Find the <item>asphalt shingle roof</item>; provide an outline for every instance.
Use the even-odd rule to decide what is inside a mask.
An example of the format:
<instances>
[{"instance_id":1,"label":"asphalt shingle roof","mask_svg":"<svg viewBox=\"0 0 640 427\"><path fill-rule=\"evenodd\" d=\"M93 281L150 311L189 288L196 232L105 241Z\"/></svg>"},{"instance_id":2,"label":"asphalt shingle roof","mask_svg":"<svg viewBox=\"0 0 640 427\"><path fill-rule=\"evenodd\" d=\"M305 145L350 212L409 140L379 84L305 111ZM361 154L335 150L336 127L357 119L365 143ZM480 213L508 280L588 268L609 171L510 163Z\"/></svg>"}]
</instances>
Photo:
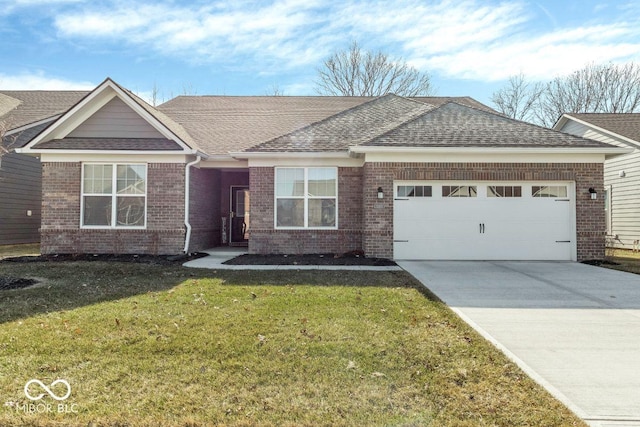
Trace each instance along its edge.
<instances>
[{"instance_id":1,"label":"asphalt shingle roof","mask_svg":"<svg viewBox=\"0 0 640 427\"><path fill-rule=\"evenodd\" d=\"M582 113L578 114L574 113L567 113L567 116L573 117L577 119L625 137L640 143L640 113Z\"/></svg>"},{"instance_id":2,"label":"asphalt shingle roof","mask_svg":"<svg viewBox=\"0 0 640 427\"><path fill-rule=\"evenodd\" d=\"M605 144L510 119L469 97L430 97L404 98L392 94L380 97L293 97L179 96L155 108L120 86L143 108L187 144L210 155L226 155L230 152L298 152L343 151L354 145L429 147L446 146L469 147L610 147ZM13 128L64 113L89 93L82 91L0 91L0 119L11 120ZM39 143L37 148L50 149L127 150L175 150L180 148L173 141L162 139L116 139L66 138ZM620 116L635 116L636 121L624 121L622 131L599 125L631 138L640 134L640 115L573 115L574 117L595 116L599 120L607 119L609 123L619 123ZM34 135L20 135L25 141Z\"/></svg>"},{"instance_id":3,"label":"asphalt shingle roof","mask_svg":"<svg viewBox=\"0 0 640 427\"><path fill-rule=\"evenodd\" d=\"M275 96L179 96L155 108L159 110L181 125L192 137L195 142L207 153L225 155L229 152L241 151L297 130L364 103L377 99L376 97ZM422 97L416 99L434 105L440 105L453 99L461 103L492 110L469 97L452 98L448 97Z\"/></svg>"},{"instance_id":4,"label":"asphalt shingle roof","mask_svg":"<svg viewBox=\"0 0 640 427\"><path fill-rule=\"evenodd\" d=\"M408 121L435 108L431 105L392 95L387 95L369 101L288 134L255 146L246 150L248 152L278 152L282 151L297 152L342 151L353 145L359 145Z\"/></svg>"},{"instance_id":5,"label":"asphalt shingle roof","mask_svg":"<svg viewBox=\"0 0 640 427\"><path fill-rule=\"evenodd\" d=\"M575 136L506 117L502 115L476 109L456 103L450 102L428 112L384 134L378 136L363 144L367 146L451 147L604 147L612 146L596 141Z\"/></svg>"},{"instance_id":6,"label":"asphalt shingle roof","mask_svg":"<svg viewBox=\"0 0 640 427\"><path fill-rule=\"evenodd\" d=\"M349 97L266 97L193 96L179 96L157 107L161 111L184 127L196 142L206 152L213 155L218 154L225 155L229 152L242 150L292 131L362 103L371 98Z\"/></svg>"},{"instance_id":7,"label":"asphalt shingle roof","mask_svg":"<svg viewBox=\"0 0 640 427\"><path fill-rule=\"evenodd\" d=\"M0 90L0 120L8 124L10 129L16 128L64 113L90 92L86 91L18 91Z\"/></svg>"},{"instance_id":8,"label":"asphalt shingle roof","mask_svg":"<svg viewBox=\"0 0 640 427\"><path fill-rule=\"evenodd\" d=\"M19 132L4 137L3 141L6 147L10 145L12 149L23 147L29 142L37 135L43 130L51 124L54 120L52 120L39 124L35 126L29 127Z\"/></svg>"},{"instance_id":9,"label":"asphalt shingle roof","mask_svg":"<svg viewBox=\"0 0 640 427\"><path fill-rule=\"evenodd\" d=\"M611 147L603 143L578 137L508 118L487 108L479 109L454 102L447 102L439 106L435 106L414 100L391 95L387 95L345 111L296 131L245 150L249 152L313 152L345 150L352 146L429 147Z\"/></svg>"}]
</instances>

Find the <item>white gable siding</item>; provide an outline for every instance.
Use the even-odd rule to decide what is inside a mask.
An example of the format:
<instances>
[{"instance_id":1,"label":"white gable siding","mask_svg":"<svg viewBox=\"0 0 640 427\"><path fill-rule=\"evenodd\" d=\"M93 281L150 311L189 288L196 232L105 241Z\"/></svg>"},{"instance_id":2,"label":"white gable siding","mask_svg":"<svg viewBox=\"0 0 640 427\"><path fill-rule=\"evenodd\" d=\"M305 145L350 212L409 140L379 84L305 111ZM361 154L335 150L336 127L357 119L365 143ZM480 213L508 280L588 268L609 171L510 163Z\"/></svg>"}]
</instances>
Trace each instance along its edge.
<instances>
[{"instance_id":1,"label":"white gable siding","mask_svg":"<svg viewBox=\"0 0 640 427\"><path fill-rule=\"evenodd\" d=\"M120 99L116 97L107 103L103 107L70 133L67 137L100 138L163 138L163 136L145 120L136 113Z\"/></svg>"},{"instance_id":2,"label":"white gable siding","mask_svg":"<svg viewBox=\"0 0 640 427\"><path fill-rule=\"evenodd\" d=\"M608 240L612 246L621 248L632 249L634 240L640 240L640 150L636 149L631 153L619 156L606 160L604 164L604 182L605 188L609 188L611 192L611 236ZM624 148L635 148L625 141L592 129L585 125L569 120L561 130L568 133L596 140ZM621 170L625 172L625 177L619 177Z\"/></svg>"}]
</instances>

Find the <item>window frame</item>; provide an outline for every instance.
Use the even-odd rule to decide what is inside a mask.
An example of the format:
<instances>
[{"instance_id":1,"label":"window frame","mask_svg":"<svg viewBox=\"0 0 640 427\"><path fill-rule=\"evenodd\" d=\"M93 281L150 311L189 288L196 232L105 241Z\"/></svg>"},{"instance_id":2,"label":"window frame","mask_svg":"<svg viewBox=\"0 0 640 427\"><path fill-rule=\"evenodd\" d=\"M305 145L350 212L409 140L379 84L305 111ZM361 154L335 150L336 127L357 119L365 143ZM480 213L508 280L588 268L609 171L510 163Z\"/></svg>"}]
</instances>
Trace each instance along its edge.
<instances>
[{"instance_id":1,"label":"window frame","mask_svg":"<svg viewBox=\"0 0 640 427\"><path fill-rule=\"evenodd\" d=\"M115 162L87 162L82 163L80 180L81 180L80 198L80 229L107 229L130 230L143 230L147 229L148 219L148 163ZM117 185L118 176L117 171L119 166L140 166L144 168L145 177L144 182L144 190L143 194L118 194ZM136 197L144 199L144 223L142 226L136 225L137 226L118 225L117 219L118 198ZM111 197L111 224L107 225L84 225L85 215L85 197ZM111 183L111 193L98 194L96 193L85 193L85 171L86 166L111 166L112 170Z\"/></svg>"},{"instance_id":2,"label":"window frame","mask_svg":"<svg viewBox=\"0 0 640 427\"><path fill-rule=\"evenodd\" d=\"M338 167L330 166L289 166L287 167L274 167L274 176L273 195L274 199L273 210L274 229L279 230L337 230L339 227L339 172ZM331 169L335 171L335 196L309 196L309 170L313 169ZM309 200L323 200L325 199L333 199L335 206L335 225L331 226L309 226ZM292 199L303 200L303 226L286 226L278 225L278 199ZM278 196L278 170L291 170L294 169L303 169L303 196Z\"/></svg>"}]
</instances>

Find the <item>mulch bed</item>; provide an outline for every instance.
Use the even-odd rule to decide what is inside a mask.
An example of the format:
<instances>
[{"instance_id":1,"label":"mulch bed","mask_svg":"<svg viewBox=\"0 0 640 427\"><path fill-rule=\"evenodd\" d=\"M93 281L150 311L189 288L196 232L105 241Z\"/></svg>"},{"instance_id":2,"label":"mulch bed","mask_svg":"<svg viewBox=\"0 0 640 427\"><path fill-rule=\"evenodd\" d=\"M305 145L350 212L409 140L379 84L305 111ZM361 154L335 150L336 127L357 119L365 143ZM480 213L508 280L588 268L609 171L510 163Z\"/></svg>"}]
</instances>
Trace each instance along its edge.
<instances>
[{"instance_id":1,"label":"mulch bed","mask_svg":"<svg viewBox=\"0 0 640 427\"><path fill-rule=\"evenodd\" d=\"M234 265L325 265L348 266L394 266L398 264L388 259L380 258L371 258L356 254L349 253L345 254L330 254L281 255L263 255L249 254L241 255L225 262L223 264Z\"/></svg>"},{"instance_id":2,"label":"mulch bed","mask_svg":"<svg viewBox=\"0 0 640 427\"><path fill-rule=\"evenodd\" d=\"M608 265L620 265L619 263L611 260L601 259L594 259L592 260L586 260L581 262L581 263L591 265L597 266Z\"/></svg>"},{"instance_id":3,"label":"mulch bed","mask_svg":"<svg viewBox=\"0 0 640 427\"><path fill-rule=\"evenodd\" d=\"M5 290L20 289L28 287L38 283L35 279L18 278L9 276L0 276L0 291Z\"/></svg>"},{"instance_id":4,"label":"mulch bed","mask_svg":"<svg viewBox=\"0 0 640 427\"><path fill-rule=\"evenodd\" d=\"M2 259L0 262L17 263L48 262L62 262L85 261L92 262L96 261L105 262L129 262L145 264L164 265L179 265L191 260L207 256L207 253L195 253L188 256L187 255L165 256L125 254L56 254L33 256L22 256Z\"/></svg>"}]
</instances>

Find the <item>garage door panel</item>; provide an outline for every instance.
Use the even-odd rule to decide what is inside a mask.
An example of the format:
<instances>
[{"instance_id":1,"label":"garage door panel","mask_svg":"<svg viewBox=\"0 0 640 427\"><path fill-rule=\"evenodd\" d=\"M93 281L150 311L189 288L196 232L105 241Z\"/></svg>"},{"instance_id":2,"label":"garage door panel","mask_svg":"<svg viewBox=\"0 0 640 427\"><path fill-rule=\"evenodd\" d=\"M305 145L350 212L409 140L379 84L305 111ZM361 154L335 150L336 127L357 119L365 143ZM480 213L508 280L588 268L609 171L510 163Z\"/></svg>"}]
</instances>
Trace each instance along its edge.
<instances>
[{"instance_id":1,"label":"garage door panel","mask_svg":"<svg viewBox=\"0 0 640 427\"><path fill-rule=\"evenodd\" d=\"M478 188L477 197L441 197L440 186L451 184L430 182L422 184L433 186L433 197L417 197L394 201L394 258L400 259L523 260L573 260L575 251L574 204L572 198L556 199L552 197L531 197L531 184L517 184L519 197L487 197L487 184L471 183ZM569 188L570 183L554 183Z\"/></svg>"}]
</instances>

